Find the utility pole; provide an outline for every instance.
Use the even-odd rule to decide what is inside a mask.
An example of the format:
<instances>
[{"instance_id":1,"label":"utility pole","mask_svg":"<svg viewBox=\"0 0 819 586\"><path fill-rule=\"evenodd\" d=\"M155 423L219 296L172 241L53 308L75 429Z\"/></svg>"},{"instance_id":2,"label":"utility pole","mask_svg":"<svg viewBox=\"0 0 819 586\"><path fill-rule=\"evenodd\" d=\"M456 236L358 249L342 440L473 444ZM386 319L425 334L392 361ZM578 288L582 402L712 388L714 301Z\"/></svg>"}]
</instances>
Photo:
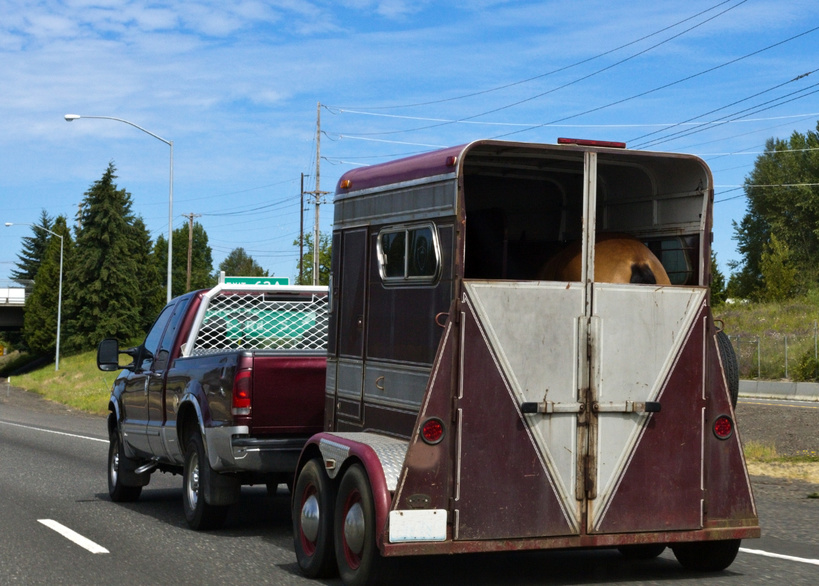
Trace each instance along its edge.
<instances>
[{"instance_id":1,"label":"utility pole","mask_svg":"<svg viewBox=\"0 0 819 586\"><path fill-rule=\"evenodd\" d=\"M314 196L315 209L315 213L313 243L313 285L319 285L319 249L320 245L319 216L319 210L322 196L330 192L320 191L320 137L321 133L320 126L320 101L317 105L316 158L316 185L315 190L306 194Z\"/></svg>"},{"instance_id":2,"label":"utility pole","mask_svg":"<svg viewBox=\"0 0 819 586\"><path fill-rule=\"evenodd\" d=\"M189 214L184 214L181 216L188 218L189 228L189 233L187 255L187 271L186 286L185 293L191 290L191 277L192 255L193 225L194 218L201 217L201 214L195 214L191 213Z\"/></svg>"},{"instance_id":3,"label":"utility pole","mask_svg":"<svg viewBox=\"0 0 819 586\"><path fill-rule=\"evenodd\" d=\"M303 286L303 254L304 232L304 173L301 173L300 205L300 230L299 245L300 249L299 260L299 271L298 284Z\"/></svg>"}]
</instances>

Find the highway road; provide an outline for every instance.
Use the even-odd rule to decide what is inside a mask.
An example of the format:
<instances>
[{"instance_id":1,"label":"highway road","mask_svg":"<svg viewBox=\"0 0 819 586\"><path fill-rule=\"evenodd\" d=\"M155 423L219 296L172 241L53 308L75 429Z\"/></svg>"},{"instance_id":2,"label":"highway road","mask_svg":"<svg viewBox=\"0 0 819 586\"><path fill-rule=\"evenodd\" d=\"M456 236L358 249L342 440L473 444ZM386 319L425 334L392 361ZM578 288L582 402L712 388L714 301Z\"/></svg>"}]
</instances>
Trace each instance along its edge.
<instances>
[{"instance_id":1,"label":"highway road","mask_svg":"<svg viewBox=\"0 0 819 586\"><path fill-rule=\"evenodd\" d=\"M104 418L75 413L38 400L15 401L16 391L7 391L4 384L0 388L0 583L5 584L178 584L196 582L202 584L317 584L300 576L293 555L287 489L280 485L278 495L269 497L263 487L245 487L240 504L232 508L225 529L201 533L188 530L181 508L181 477L156 473L137 503L115 504L108 498L105 473L107 453ZM818 486L759 478L754 478L756 498L764 533L763 539L746 541L735 563L724 572L704 575L687 572L676 562L670 550L648 563L624 561L616 551L538 552L465 556L410 558L393 561L390 584L436 583L441 584L665 584L669 583L814 585L819 583L819 499L806 498ZM337 579L324 584L340 584Z\"/></svg>"}]
</instances>

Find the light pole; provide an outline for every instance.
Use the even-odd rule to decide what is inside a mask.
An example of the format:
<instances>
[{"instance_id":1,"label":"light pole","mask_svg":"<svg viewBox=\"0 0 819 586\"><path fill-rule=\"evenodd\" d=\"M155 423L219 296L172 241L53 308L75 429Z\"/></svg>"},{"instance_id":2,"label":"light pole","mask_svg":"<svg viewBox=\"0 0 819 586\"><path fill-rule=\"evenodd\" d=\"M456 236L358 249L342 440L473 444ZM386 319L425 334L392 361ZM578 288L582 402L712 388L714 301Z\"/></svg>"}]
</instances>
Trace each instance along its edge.
<instances>
[{"instance_id":1,"label":"light pole","mask_svg":"<svg viewBox=\"0 0 819 586\"><path fill-rule=\"evenodd\" d=\"M172 235L173 229L172 225L173 219L173 142L165 139L130 121L119 118L107 116L83 116L75 114L67 114L63 117L69 122L80 118L112 120L122 122L134 127L167 144L170 148L170 175L169 198L169 217L168 240L167 281L167 301L170 302L172 295Z\"/></svg>"},{"instance_id":2,"label":"light pole","mask_svg":"<svg viewBox=\"0 0 819 586\"><path fill-rule=\"evenodd\" d=\"M40 229L60 238L60 257L59 278L58 301L57 327L56 338L55 371L59 371L60 343L61 319L62 291L63 259L63 250L64 240L63 236L41 226L29 223L16 223L6 222L4 226L9 227L15 225L25 225Z\"/></svg>"}]
</instances>

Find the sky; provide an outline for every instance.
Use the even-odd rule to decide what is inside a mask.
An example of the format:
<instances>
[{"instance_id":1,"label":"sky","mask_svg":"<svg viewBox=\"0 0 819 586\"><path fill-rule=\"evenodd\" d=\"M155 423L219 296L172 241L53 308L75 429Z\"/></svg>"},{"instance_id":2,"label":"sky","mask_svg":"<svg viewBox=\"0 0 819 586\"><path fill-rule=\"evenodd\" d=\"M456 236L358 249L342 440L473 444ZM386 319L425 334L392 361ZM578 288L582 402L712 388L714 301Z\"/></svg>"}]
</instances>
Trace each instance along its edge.
<instances>
[{"instance_id":1,"label":"sky","mask_svg":"<svg viewBox=\"0 0 819 586\"><path fill-rule=\"evenodd\" d=\"M723 272L738 256L732 225L746 213L743 183L768 140L816 130L819 111L819 3L814 0L565 1L465 0L304 0L242 1L0 0L0 223L37 223L42 211L73 221L85 193L113 161L117 171L116 184L132 194L134 212L143 218L153 238L168 232L170 145L173 141L173 228L185 226L192 213L208 233L215 267L236 247L242 247L273 275L293 277L297 269L302 173L305 191L327 191L319 208L321 231L332 230L332 193L339 177L348 169L484 138L554 144L559 136L625 141L630 148L699 154L710 166L715 182L714 247ZM0 283L10 275L30 226L0 226ZM119 118L148 131L115 120L87 118L66 122L65 114ZM304 230L312 230L315 208L305 203Z\"/></svg>"}]
</instances>

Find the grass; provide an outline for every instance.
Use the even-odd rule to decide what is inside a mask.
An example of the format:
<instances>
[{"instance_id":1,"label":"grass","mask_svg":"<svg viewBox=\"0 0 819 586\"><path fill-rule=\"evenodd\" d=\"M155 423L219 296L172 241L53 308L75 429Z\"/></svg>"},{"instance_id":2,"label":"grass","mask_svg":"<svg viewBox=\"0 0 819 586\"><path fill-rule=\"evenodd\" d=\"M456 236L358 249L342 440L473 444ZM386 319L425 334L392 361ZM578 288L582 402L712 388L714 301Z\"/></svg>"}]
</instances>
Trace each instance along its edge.
<instances>
[{"instance_id":1,"label":"grass","mask_svg":"<svg viewBox=\"0 0 819 586\"><path fill-rule=\"evenodd\" d=\"M96 366L96 349L72 356L61 357L59 371L55 371L53 363L30 373L14 377L11 384L36 393L48 399L79 410L95 414L106 414L112 384L117 374L99 371Z\"/></svg>"},{"instance_id":2,"label":"grass","mask_svg":"<svg viewBox=\"0 0 819 586\"><path fill-rule=\"evenodd\" d=\"M754 475L762 475L783 478L804 480L813 483L819 483L819 453L815 451L804 450L798 454L787 456L780 456L777 452L775 447L757 442L749 441L743 447L744 452L749 472ZM819 493L807 494L807 498L819 498Z\"/></svg>"}]
</instances>

